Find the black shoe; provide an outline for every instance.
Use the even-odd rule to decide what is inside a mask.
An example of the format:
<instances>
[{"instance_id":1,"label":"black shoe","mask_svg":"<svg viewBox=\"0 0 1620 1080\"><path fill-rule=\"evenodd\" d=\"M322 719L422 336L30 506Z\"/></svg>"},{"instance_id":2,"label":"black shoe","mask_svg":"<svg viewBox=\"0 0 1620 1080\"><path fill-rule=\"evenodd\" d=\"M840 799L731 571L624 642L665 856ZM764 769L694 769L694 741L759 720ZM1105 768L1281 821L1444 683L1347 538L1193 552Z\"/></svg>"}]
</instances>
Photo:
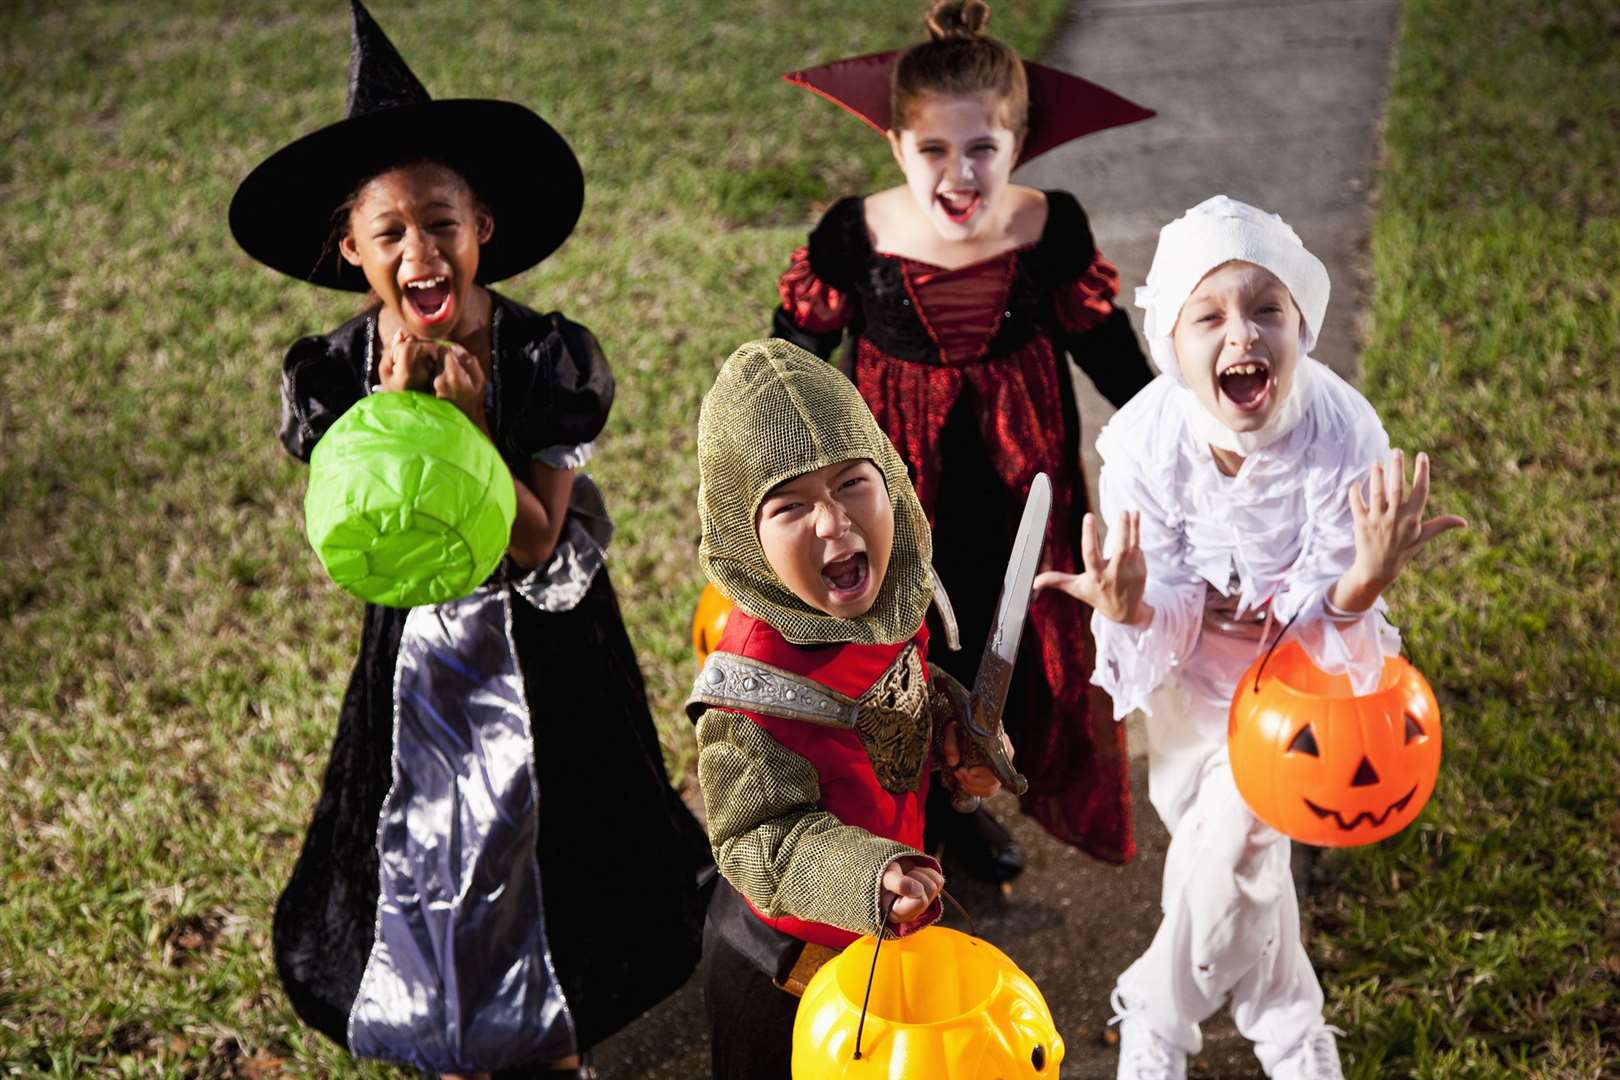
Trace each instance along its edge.
<instances>
[{"instance_id":1,"label":"black shoe","mask_svg":"<svg viewBox=\"0 0 1620 1080\"><path fill-rule=\"evenodd\" d=\"M994 884L1003 885L1015 880L1024 870L1026 862L1025 854L1007 829L982 805L976 811L966 814L949 811L938 821L930 822L938 826L937 835L946 859L973 878Z\"/></svg>"}]
</instances>

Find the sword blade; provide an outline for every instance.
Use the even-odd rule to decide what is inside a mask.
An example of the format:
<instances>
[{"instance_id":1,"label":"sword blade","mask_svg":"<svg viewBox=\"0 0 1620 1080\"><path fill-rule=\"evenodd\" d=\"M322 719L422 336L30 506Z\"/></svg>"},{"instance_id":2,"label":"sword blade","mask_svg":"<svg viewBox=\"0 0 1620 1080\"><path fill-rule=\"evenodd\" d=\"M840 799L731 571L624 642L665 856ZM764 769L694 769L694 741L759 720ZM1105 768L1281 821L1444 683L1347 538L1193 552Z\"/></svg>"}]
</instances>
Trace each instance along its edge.
<instances>
[{"instance_id":1,"label":"sword blade","mask_svg":"<svg viewBox=\"0 0 1620 1080\"><path fill-rule=\"evenodd\" d=\"M988 636L972 691L973 712L968 724L969 734L979 742L1005 787L1020 795L1027 789L1027 782L1008 762L1000 744L1002 716L1026 620L1034 579L1038 569L1052 500L1050 478L1041 472L1032 482L1004 578L995 621Z\"/></svg>"}]
</instances>

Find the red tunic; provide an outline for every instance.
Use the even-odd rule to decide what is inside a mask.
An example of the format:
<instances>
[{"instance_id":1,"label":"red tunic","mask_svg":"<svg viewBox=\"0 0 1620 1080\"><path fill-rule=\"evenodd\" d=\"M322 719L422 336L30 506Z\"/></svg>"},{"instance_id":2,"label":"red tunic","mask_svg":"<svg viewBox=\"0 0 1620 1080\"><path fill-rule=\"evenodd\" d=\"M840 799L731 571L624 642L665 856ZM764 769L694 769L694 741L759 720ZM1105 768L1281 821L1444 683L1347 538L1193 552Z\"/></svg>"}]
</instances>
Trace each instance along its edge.
<instances>
[{"instance_id":1,"label":"red tunic","mask_svg":"<svg viewBox=\"0 0 1620 1080\"><path fill-rule=\"evenodd\" d=\"M1124 314L1114 307L1118 273L1095 249L1080 205L1062 192L1048 192L1048 222L1038 242L953 270L872 249L861 199L845 199L831 209L780 280L776 333L829 358L847 332L852 338L853 378L878 421L901 455L935 531L935 567L956 608L964 649L935 661L970 685L991 621L1011 543L1033 476L1045 470L1053 480L1054 499L1041 569L1076 571L1081 518L1089 506L1080 456L1078 419L1065 351L1118 406L1153 378ZM1030 787L1021 805L1055 836L1102 859L1123 863L1134 855L1123 730L1089 701L1093 658L1088 609L1063 596L1035 596L1005 720Z\"/></svg>"},{"instance_id":2,"label":"red tunic","mask_svg":"<svg viewBox=\"0 0 1620 1080\"><path fill-rule=\"evenodd\" d=\"M842 822L922 851L925 801L933 762L927 755L914 789L896 794L882 788L859 735L855 731L728 707L753 721L783 747L808 761L815 769L821 794L819 808L832 814ZM912 639L891 645L839 644L807 647L790 643L773 627L734 608L716 649L767 663L813 681L849 697L860 698L885 674L908 644L915 644L926 661L928 630L923 625ZM789 915L769 917L749 903L749 907L762 920L781 932L841 950L860 936L827 923L806 921ZM939 900L924 916L894 931L902 936L935 922L941 913Z\"/></svg>"}]
</instances>

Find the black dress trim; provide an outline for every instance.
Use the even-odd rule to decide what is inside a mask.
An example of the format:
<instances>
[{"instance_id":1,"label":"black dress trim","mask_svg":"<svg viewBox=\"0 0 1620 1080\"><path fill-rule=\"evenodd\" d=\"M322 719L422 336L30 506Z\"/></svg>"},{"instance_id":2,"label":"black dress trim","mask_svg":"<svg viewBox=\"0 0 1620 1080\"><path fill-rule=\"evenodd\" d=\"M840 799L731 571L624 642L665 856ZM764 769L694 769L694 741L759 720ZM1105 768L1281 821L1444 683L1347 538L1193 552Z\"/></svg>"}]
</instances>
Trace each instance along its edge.
<instances>
[{"instance_id":1,"label":"black dress trim","mask_svg":"<svg viewBox=\"0 0 1620 1080\"><path fill-rule=\"evenodd\" d=\"M864 197L845 197L831 207L809 237L809 260L812 271L826 284L849 294L852 302L858 300L857 323L849 328L852 336L865 336L886 355L911 362L941 363L940 352L910 300L898 260L878 255L873 249L865 220ZM1047 218L1036 244L1015 256L1015 269L1007 300L1007 309L983 359L991 360L1012 353L1043 331L1056 340L1064 339L1052 304L1056 288L1081 276L1091 265L1097 252L1085 213L1076 199L1065 191L1046 191ZM827 358L838 344L832 335L815 335L799 329L793 334L784 333L793 322L779 309L775 332Z\"/></svg>"},{"instance_id":2,"label":"black dress trim","mask_svg":"<svg viewBox=\"0 0 1620 1080\"><path fill-rule=\"evenodd\" d=\"M615 395L615 381L595 336L585 327L554 311L542 314L490 290L496 413L490 417L496 445L509 464L521 466L546 447L586 443L595 438L604 426ZM378 316L375 307L356 316L328 334L303 337L290 347L283 363L280 438L290 455L307 462L316 442L345 411L365 396L371 359L366 348L368 324Z\"/></svg>"}]
</instances>

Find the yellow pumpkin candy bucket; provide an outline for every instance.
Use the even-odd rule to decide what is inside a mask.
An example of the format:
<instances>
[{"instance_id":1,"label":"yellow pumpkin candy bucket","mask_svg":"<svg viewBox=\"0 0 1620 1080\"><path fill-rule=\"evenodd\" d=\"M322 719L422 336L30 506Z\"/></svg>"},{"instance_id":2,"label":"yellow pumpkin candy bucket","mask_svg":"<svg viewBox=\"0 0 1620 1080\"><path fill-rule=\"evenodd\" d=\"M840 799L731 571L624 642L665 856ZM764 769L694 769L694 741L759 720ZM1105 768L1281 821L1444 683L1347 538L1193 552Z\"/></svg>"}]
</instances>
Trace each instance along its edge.
<instances>
[{"instance_id":1,"label":"yellow pumpkin candy bucket","mask_svg":"<svg viewBox=\"0 0 1620 1080\"><path fill-rule=\"evenodd\" d=\"M874 936L860 938L818 971L806 988L797 1012L793 1035L792 1074L795 1080L879 1078L886 1080L1005 1080L1058 1077L1065 1046L1036 984L1001 951L983 940L938 925L879 945Z\"/></svg>"}]
</instances>

